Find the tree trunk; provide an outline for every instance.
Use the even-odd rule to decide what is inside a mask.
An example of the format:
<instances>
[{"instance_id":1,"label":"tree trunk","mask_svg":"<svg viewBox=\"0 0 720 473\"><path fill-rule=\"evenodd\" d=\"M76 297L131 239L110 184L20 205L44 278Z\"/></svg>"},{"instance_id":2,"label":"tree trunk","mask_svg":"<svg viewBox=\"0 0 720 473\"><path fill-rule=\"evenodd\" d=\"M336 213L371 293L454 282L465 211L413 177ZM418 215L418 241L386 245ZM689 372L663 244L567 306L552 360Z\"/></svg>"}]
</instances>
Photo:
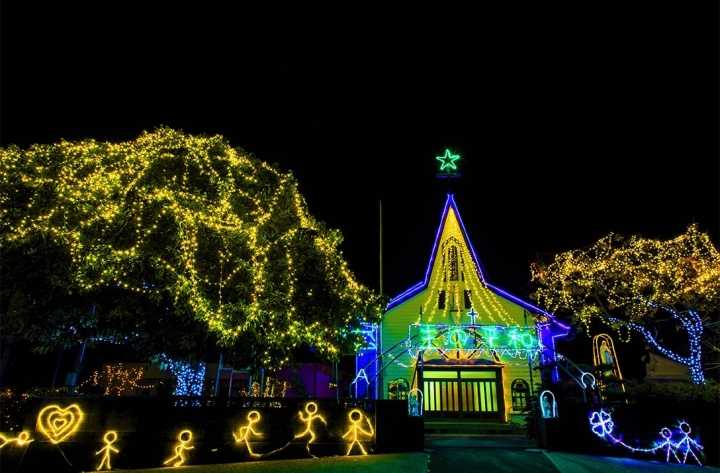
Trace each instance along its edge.
<instances>
[{"instance_id":1,"label":"tree trunk","mask_svg":"<svg viewBox=\"0 0 720 473\"><path fill-rule=\"evenodd\" d=\"M12 346L14 341L14 337L8 336L5 340L3 349L2 354L2 359L0 363L0 387L4 386L3 385L3 379L6 372Z\"/></svg>"},{"instance_id":2,"label":"tree trunk","mask_svg":"<svg viewBox=\"0 0 720 473\"><path fill-rule=\"evenodd\" d=\"M15 340L13 336L6 336L5 341L2 353L2 359L0 363L0 387L3 387L3 382L4 376L6 372L12 346ZM15 306L17 302L18 294L17 292L14 292L11 297L9 301L7 313L10 314L15 310Z\"/></svg>"},{"instance_id":3,"label":"tree trunk","mask_svg":"<svg viewBox=\"0 0 720 473\"><path fill-rule=\"evenodd\" d=\"M76 360L74 367L73 373L71 373L70 381L70 385L68 387L68 394L75 394L75 389L77 385L77 379L82 368L82 362L87 343L87 339L85 339L80 347Z\"/></svg>"}]
</instances>

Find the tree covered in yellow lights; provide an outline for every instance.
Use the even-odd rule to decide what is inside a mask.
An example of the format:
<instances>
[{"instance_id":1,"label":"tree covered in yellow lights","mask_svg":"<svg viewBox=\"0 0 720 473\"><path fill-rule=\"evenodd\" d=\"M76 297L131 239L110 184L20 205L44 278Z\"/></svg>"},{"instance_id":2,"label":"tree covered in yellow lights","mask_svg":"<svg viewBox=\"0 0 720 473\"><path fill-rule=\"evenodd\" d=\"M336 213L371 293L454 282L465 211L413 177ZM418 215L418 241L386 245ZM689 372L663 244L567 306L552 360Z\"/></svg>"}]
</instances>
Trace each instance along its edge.
<instances>
[{"instance_id":1,"label":"tree covered in yellow lights","mask_svg":"<svg viewBox=\"0 0 720 473\"><path fill-rule=\"evenodd\" d=\"M716 357L718 352L703 329L717 319L720 306L720 256L709 235L699 230L697 224L690 224L684 234L666 241L643 238L639 236L623 237L612 233L585 249L569 251L555 255L551 262L537 261L531 264L532 283L534 287L531 297L549 311L558 314L569 313L575 326L588 328L592 319L599 319L621 333L640 333L651 347L672 359L688 366L693 383L701 384L705 383L703 345L709 343Z\"/></svg>"},{"instance_id":2,"label":"tree covered in yellow lights","mask_svg":"<svg viewBox=\"0 0 720 473\"><path fill-rule=\"evenodd\" d=\"M129 342L149 356L163 352L177 359L198 359L210 348L236 365L275 368L292 362L298 347L313 347L320 358L332 362L362 343L361 324L378 322L382 311L380 297L356 280L340 250L341 232L327 228L311 216L294 177L238 148L232 148L222 136L191 136L164 126L128 142L113 143L91 140L30 146L26 151L15 146L0 149L0 248L3 252L2 327L4 334L24 338L49 349L84 340L108 339Z\"/></svg>"}]
</instances>

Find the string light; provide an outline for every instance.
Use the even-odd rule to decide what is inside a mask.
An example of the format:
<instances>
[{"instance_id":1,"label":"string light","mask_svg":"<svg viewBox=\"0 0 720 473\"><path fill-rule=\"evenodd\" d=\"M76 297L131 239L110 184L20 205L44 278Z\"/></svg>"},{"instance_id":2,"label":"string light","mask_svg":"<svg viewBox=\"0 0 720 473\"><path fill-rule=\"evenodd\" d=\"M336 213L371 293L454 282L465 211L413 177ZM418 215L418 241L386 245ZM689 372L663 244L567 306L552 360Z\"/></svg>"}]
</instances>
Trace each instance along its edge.
<instances>
[{"instance_id":1,"label":"string light","mask_svg":"<svg viewBox=\"0 0 720 473\"><path fill-rule=\"evenodd\" d=\"M615 435L613 432L615 426L611 414L602 409L598 411L591 412L589 419L592 432L601 438L607 439L613 442L613 444L622 446L633 452L656 453L660 451L665 452L666 462L671 462L672 459L679 463L685 464L689 457L701 466L703 465L693 450L701 451L704 448L694 440L690 438L691 428L687 422L680 422L678 428L674 431L664 426L660 431L661 440L655 442L654 447L644 448L634 447L624 442L621 435ZM673 437L678 434L681 439L673 441Z\"/></svg>"},{"instance_id":2,"label":"string light","mask_svg":"<svg viewBox=\"0 0 720 473\"><path fill-rule=\"evenodd\" d=\"M688 367L694 384L705 384L702 361L703 326L720 307L720 254L708 235L700 231L697 224L691 224L685 233L668 241L646 239L636 236L625 239L611 233L586 249L570 251L556 255L551 263L536 262L531 265L532 281L537 288L531 297L553 312L564 310L573 314L573 322L589 331L591 319L599 319L609 324L621 337L621 341L629 341L629 333L634 332L641 334L647 342L662 354ZM688 354L684 356L661 343L650 327L656 322L666 319L668 314L685 333ZM623 331L628 331L623 339Z\"/></svg>"},{"instance_id":3,"label":"string light","mask_svg":"<svg viewBox=\"0 0 720 473\"><path fill-rule=\"evenodd\" d=\"M529 357L534 358L541 347L538 338L538 331L536 327L508 326L481 326L430 324L413 324L408 327L409 334L405 347L410 356L416 359L421 351L427 356L434 353L441 356L466 359L483 357L506 356L513 358L521 357L525 358Z\"/></svg>"},{"instance_id":4,"label":"string light","mask_svg":"<svg viewBox=\"0 0 720 473\"><path fill-rule=\"evenodd\" d=\"M379 323L382 313L379 296L357 281L339 249L343 235L312 218L292 173L285 173L239 148L231 148L223 136L193 136L163 127L129 142L105 143L90 140L30 146L26 151L13 146L0 149L0 188L9 190L0 194L0 216L9 230L3 235L8 243L23 244L40 235L65 251L70 261L67 285L87 293L110 287L142 295L153 301L169 296L178 311L188 311L218 337L220 347L230 347L252 333L257 355L250 361L270 370L288 365L298 345L313 346L320 357L334 362L363 338L353 331L366 323Z\"/></svg>"},{"instance_id":5,"label":"string light","mask_svg":"<svg viewBox=\"0 0 720 473\"><path fill-rule=\"evenodd\" d=\"M97 370L91 375L89 379L80 384L80 387L87 386L105 386L104 395L120 395L130 393L134 393L136 389L140 387L139 382L144 372L144 368L137 368L123 369L122 362L115 365L105 365L101 374Z\"/></svg>"},{"instance_id":6,"label":"string light","mask_svg":"<svg viewBox=\"0 0 720 473\"><path fill-rule=\"evenodd\" d=\"M541 414L543 418L558 418L557 405L554 394L550 390L545 390L540 393L539 398L541 401L540 405L541 409Z\"/></svg>"},{"instance_id":7,"label":"string light","mask_svg":"<svg viewBox=\"0 0 720 473\"><path fill-rule=\"evenodd\" d=\"M193 364L185 362L181 362L173 360L164 353L154 359L160 369L169 369L174 376L176 377L177 381L175 390L173 394L177 396L201 396L203 390L206 367L206 363L202 362ZM177 401L181 403L185 401Z\"/></svg>"}]
</instances>

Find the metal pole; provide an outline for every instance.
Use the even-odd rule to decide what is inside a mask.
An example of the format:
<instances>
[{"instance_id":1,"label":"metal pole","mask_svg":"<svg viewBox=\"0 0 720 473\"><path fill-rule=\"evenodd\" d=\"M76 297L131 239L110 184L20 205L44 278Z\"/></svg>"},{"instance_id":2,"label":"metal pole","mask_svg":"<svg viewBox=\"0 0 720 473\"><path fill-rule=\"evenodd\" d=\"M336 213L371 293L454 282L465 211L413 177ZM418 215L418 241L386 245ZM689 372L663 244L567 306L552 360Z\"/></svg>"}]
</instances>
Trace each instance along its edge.
<instances>
[{"instance_id":1,"label":"metal pole","mask_svg":"<svg viewBox=\"0 0 720 473\"><path fill-rule=\"evenodd\" d=\"M333 375L335 379L336 389L336 400L339 401L340 396L339 392L340 388L339 371L337 362L333 362L333 371L334 371Z\"/></svg>"},{"instance_id":2,"label":"metal pole","mask_svg":"<svg viewBox=\"0 0 720 473\"><path fill-rule=\"evenodd\" d=\"M262 368L260 370L261 374L260 391L260 397L264 397L265 395L265 370L266 369Z\"/></svg>"},{"instance_id":3,"label":"metal pole","mask_svg":"<svg viewBox=\"0 0 720 473\"><path fill-rule=\"evenodd\" d=\"M382 297L383 293L383 255L382 220L382 200L379 203L379 293Z\"/></svg>"},{"instance_id":4,"label":"metal pole","mask_svg":"<svg viewBox=\"0 0 720 473\"><path fill-rule=\"evenodd\" d=\"M379 399L384 387L384 380L383 369L378 373L378 368L383 366L382 357L383 352L382 337L382 324L378 325L376 351L375 380L375 399ZM383 296L383 239L382 216L382 201L379 201L379 295Z\"/></svg>"},{"instance_id":5,"label":"metal pole","mask_svg":"<svg viewBox=\"0 0 720 473\"><path fill-rule=\"evenodd\" d=\"M70 385L68 388L68 394L75 394L75 388L77 385L77 379L82 368L82 362L87 343L87 339L85 339L80 347L76 361L73 375L70 380Z\"/></svg>"},{"instance_id":6,"label":"metal pole","mask_svg":"<svg viewBox=\"0 0 720 473\"><path fill-rule=\"evenodd\" d=\"M223 355L224 354L220 353L216 376L214 391L214 397L218 397L219 388L221 373L223 365Z\"/></svg>"},{"instance_id":7,"label":"metal pole","mask_svg":"<svg viewBox=\"0 0 720 473\"><path fill-rule=\"evenodd\" d=\"M14 341L14 337L8 336L6 338L2 355L2 359L0 362L0 386L2 386L5 373L6 373L9 359L11 353L11 349Z\"/></svg>"},{"instance_id":8,"label":"metal pole","mask_svg":"<svg viewBox=\"0 0 720 473\"><path fill-rule=\"evenodd\" d=\"M58 373L60 368L63 351L62 347L59 352L57 364L56 362L56 369L54 375L52 384L51 389L54 389L56 384L57 380Z\"/></svg>"},{"instance_id":9,"label":"metal pole","mask_svg":"<svg viewBox=\"0 0 720 473\"><path fill-rule=\"evenodd\" d=\"M541 442L539 437L538 426L539 421L537 415L537 411L534 399L535 399L534 394L535 395L533 375L532 360L532 355L530 351L528 351L528 362L530 382L530 387L529 398L528 400L530 404L533 427L534 434L538 448L542 448Z\"/></svg>"}]
</instances>

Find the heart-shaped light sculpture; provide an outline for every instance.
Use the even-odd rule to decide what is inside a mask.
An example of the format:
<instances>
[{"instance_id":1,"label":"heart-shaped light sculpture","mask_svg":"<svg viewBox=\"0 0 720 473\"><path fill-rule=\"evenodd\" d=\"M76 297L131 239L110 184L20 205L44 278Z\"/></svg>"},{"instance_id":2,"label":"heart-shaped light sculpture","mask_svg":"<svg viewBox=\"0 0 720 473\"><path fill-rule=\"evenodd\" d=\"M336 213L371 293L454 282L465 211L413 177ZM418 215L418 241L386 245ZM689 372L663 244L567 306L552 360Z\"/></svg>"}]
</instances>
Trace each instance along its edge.
<instances>
[{"instance_id":1,"label":"heart-shaped light sculpture","mask_svg":"<svg viewBox=\"0 0 720 473\"><path fill-rule=\"evenodd\" d=\"M54 404L46 407L41 410L38 416L38 427L41 432L47 436L49 440L55 444L60 443L75 432L78 428L82 421L84 416L82 411L78 405L74 404L64 408Z\"/></svg>"}]
</instances>

